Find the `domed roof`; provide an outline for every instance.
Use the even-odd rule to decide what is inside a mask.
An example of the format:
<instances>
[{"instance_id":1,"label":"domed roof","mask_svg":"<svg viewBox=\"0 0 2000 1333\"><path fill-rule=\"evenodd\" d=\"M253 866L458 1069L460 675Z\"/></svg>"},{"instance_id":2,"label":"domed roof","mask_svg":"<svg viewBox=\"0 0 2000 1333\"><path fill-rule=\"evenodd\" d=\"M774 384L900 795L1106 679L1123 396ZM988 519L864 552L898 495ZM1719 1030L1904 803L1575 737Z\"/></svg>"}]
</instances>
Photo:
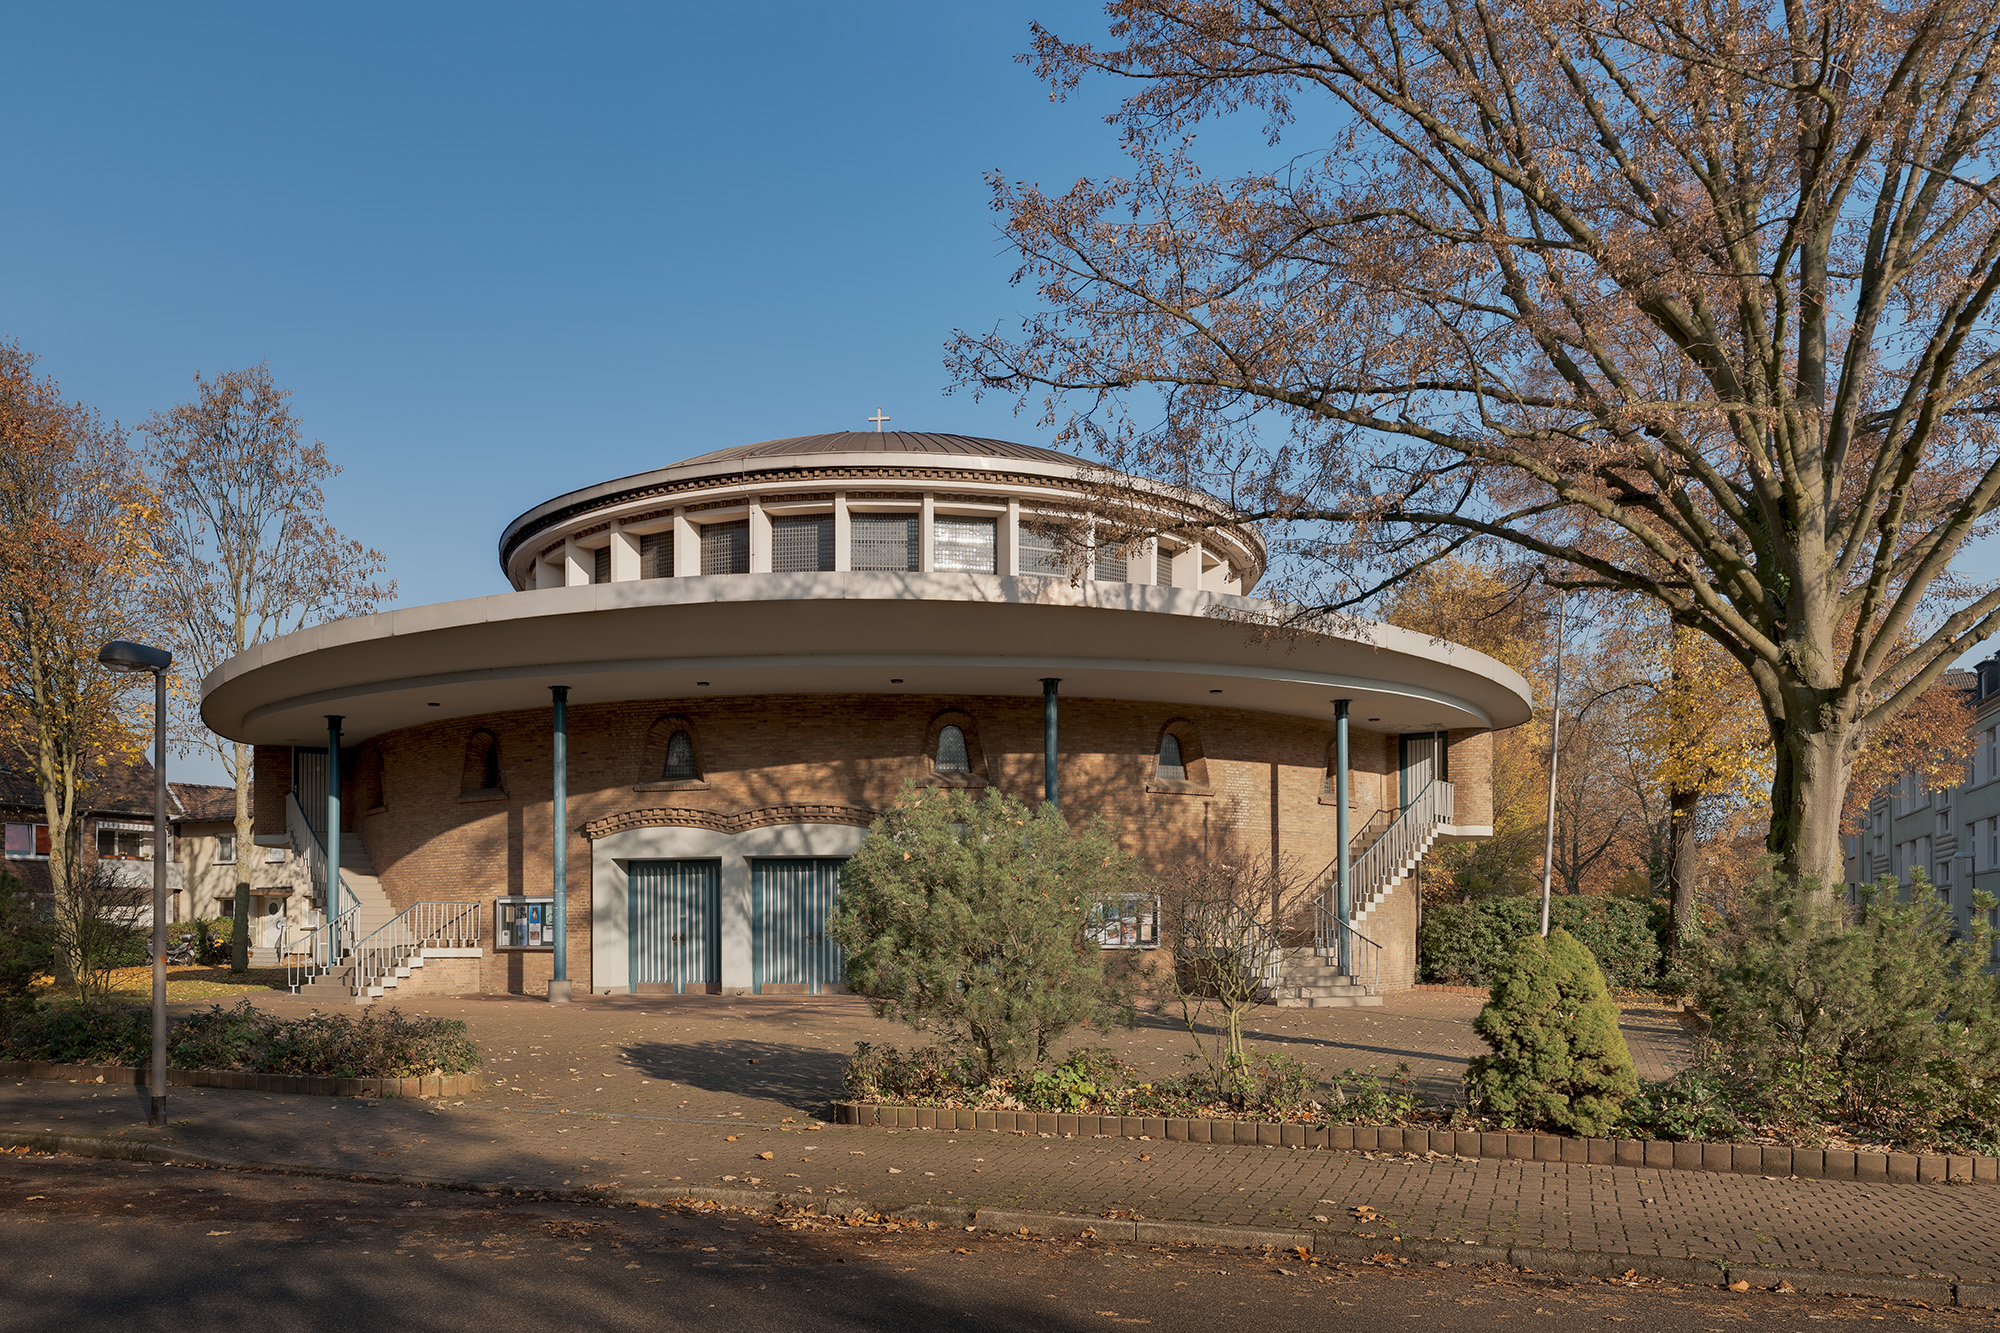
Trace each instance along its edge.
<instances>
[{"instance_id":1,"label":"domed roof","mask_svg":"<svg viewBox=\"0 0 2000 1333\"><path fill-rule=\"evenodd\" d=\"M845 431L783 438L716 451L670 465L674 467L812 454L917 454L1006 459L1072 466L1089 466L1081 459L1053 450L996 439L943 433L907 432Z\"/></svg>"}]
</instances>

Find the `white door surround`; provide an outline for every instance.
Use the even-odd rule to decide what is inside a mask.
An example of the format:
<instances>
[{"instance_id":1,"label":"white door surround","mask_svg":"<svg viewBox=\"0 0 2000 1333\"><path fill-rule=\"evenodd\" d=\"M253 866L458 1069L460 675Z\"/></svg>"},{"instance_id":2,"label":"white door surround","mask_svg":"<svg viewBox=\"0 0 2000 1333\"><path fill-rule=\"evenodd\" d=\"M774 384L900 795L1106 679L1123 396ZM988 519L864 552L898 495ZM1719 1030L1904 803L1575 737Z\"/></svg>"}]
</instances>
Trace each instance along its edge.
<instances>
[{"instance_id":1,"label":"white door surround","mask_svg":"<svg viewBox=\"0 0 2000 1333\"><path fill-rule=\"evenodd\" d=\"M868 830L851 824L792 823L749 828L734 832L687 826L654 826L623 829L597 838L592 844L592 990L596 993L617 993L629 990L630 966L628 865L633 861L718 859L720 863L721 990L725 994L749 994L753 985L751 860L764 857L845 858L856 852Z\"/></svg>"}]
</instances>

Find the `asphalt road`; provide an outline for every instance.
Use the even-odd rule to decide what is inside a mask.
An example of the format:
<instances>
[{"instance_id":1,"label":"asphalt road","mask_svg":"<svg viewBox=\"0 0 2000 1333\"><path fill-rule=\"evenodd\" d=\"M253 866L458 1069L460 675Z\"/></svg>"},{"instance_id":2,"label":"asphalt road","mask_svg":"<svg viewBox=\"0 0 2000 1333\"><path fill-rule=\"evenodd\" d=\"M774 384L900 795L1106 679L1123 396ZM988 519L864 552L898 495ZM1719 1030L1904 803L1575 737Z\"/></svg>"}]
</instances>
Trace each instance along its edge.
<instances>
[{"instance_id":1,"label":"asphalt road","mask_svg":"<svg viewBox=\"0 0 2000 1333\"><path fill-rule=\"evenodd\" d=\"M93 1329L281 1333L297 1330L704 1330L1014 1330L1053 1333L1144 1325L1165 1333L1218 1333L1219 1329L1419 1328L1428 1333L1515 1326L1556 1333L1626 1324L1649 1331L1804 1330L1849 1323L1991 1328L1992 1316L1917 1306L1644 1283L1576 1282L1503 1268L1343 1265L1285 1255L1011 1238L927 1228L770 1219L741 1213L594 1205L295 1177L8 1154L0 1157L0 1333Z\"/></svg>"}]
</instances>

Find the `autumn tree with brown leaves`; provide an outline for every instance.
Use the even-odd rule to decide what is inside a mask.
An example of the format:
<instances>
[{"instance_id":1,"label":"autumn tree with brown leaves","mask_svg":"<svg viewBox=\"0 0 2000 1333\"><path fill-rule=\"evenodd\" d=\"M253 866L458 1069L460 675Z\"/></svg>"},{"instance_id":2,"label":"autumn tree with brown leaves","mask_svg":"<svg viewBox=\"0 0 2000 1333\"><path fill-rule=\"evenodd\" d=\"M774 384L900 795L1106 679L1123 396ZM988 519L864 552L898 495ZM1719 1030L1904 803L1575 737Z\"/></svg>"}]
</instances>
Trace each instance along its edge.
<instances>
[{"instance_id":1,"label":"autumn tree with brown leaves","mask_svg":"<svg viewBox=\"0 0 2000 1333\"><path fill-rule=\"evenodd\" d=\"M0 752L9 763L25 759L42 793L50 847L48 865L57 921L73 923L92 913L83 832L90 789L109 763L138 755L137 742L149 732L150 692L136 688L146 682L106 671L96 659L109 640L151 638L144 597L154 558L155 497L119 429L80 403L64 402L54 381L35 373L35 358L13 341L0 342ZM57 963L72 974L77 963L72 932Z\"/></svg>"},{"instance_id":2,"label":"autumn tree with brown leaves","mask_svg":"<svg viewBox=\"0 0 2000 1333\"><path fill-rule=\"evenodd\" d=\"M370 612L394 594L394 582L381 582L384 555L342 535L325 516L323 482L339 473L320 441L308 441L289 404L290 390L275 386L267 364L205 378L196 375L194 399L149 419L143 428L165 508L156 605L194 682L229 658L271 638L329 620ZM236 882L234 898L232 967L240 972L248 967L250 884L252 875L251 748L201 727L192 694L182 697L184 735L218 755L235 789Z\"/></svg>"},{"instance_id":3,"label":"autumn tree with brown leaves","mask_svg":"<svg viewBox=\"0 0 2000 1333\"><path fill-rule=\"evenodd\" d=\"M1999 290L2000 8L1961 0L1804 0L1743 6L1428 0L1344 8L1302 0L1115 0L1108 45L1078 43L1036 28L1031 62L1059 96L1102 73L1134 84L1112 116L1134 161L1129 178L1082 181L1060 195L996 180L996 206L1045 307L1014 334L959 335L951 357L961 382L1042 400L1049 421L1126 469L1222 490L1291 539L1290 554L1339 554L1306 598L1323 608L1357 604L1387 580L1473 542L1511 543L1566 585L1639 595L1731 656L1751 683L1773 742L1770 846L1789 870L1838 882L1841 802L1857 757L1958 657L2000 625L2000 589L1956 583L1952 564L2000 498L1995 292ZM1191 135L1208 119L1261 114L1276 166L1224 179L1202 172Z\"/></svg>"}]
</instances>

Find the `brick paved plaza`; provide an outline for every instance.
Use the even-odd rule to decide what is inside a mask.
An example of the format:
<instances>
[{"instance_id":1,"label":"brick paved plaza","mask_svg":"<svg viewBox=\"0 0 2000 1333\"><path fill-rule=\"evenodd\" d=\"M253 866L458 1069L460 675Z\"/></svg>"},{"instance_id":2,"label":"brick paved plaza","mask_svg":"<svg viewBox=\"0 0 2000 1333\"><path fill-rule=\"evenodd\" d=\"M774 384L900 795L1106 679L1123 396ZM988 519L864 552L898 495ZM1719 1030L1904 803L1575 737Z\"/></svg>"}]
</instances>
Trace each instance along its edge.
<instances>
[{"instance_id":1,"label":"brick paved plaza","mask_svg":"<svg viewBox=\"0 0 2000 1333\"><path fill-rule=\"evenodd\" d=\"M924 1202L1266 1226L1971 1280L2000 1277L2000 1230L1990 1186L1854 1184L1640 1169L983 1133L819 1127L852 1041L898 1037L853 1000L597 1002L566 1007L482 998L407 1005L467 1017L487 1051L494 1087L453 1106L175 1089L171 1141L195 1151L257 1162L503 1184L509 1187L730 1187L855 1196L878 1206ZM1460 995L1410 994L1375 1012L1258 1011L1254 1042L1289 1042L1325 1067L1409 1059L1440 1080L1477 1046L1467 1027L1478 1001ZM144 1135L133 1090L23 1081L0 1086L0 1130ZM1111 1042L1124 1056L1157 1069L1177 1063L1184 1033L1150 1024ZM1682 1049L1663 1014L1632 1014L1636 1053L1656 1070ZM1365 1204L1381 1222L1357 1223L1349 1210Z\"/></svg>"}]
</instances>

